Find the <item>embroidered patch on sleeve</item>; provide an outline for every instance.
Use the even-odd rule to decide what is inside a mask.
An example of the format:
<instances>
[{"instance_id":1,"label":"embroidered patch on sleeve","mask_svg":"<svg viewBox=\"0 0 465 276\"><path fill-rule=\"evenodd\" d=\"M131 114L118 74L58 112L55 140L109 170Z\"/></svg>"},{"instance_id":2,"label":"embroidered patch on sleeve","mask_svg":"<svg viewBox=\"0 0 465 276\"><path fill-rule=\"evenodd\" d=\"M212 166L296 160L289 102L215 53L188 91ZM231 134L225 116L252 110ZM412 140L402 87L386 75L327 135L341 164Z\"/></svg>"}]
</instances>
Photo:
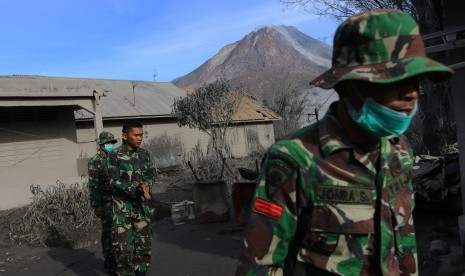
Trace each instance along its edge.
<instances>
[{"instance_id":1,"label":"embroidered patch on sleeve","mask_svg":"<svg viewBox=\"0 0 465 276\"><path fill-rule=\"evenodd\" d=\"M286 163L282 160L278 159L269 160L265 169L266 171L266 187L268 195L272 195L275 191L280 189L282 187L287 185L291 181L295 180L294 176L294 172L292 168Z\"/></svg>"},{"instance_id":2,"label":"embroidered patch on sleeve","mask_svg":"<svg viewBox=\"0 0 465 276\"><path fill-rule=\"evenodd\" d=\"M257 213L259 213L274 219L279 220L283 212L283 207L275 203L260 198L256 198L253 207L253 211Z\"/></svg>"}]
</instances>

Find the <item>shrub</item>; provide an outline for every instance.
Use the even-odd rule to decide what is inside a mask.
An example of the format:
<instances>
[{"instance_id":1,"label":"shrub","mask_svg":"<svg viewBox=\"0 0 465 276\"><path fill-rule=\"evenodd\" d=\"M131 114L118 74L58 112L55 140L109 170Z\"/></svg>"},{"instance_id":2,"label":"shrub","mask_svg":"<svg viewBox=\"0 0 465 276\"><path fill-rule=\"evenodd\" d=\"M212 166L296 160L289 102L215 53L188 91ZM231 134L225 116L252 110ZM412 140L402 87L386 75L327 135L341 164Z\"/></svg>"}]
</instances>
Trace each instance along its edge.
<instances>
[{"instance_id":1,"label":"shrub","mask_svg":"<svg viewBox=\"0 0 465 276\"><path fill-rule=\"evenodd\" d=\"M77 183L66 185L58 180L55 185L50 185L44 190L38 185L31 185L31 191L33 195L32 203L28 206L23 216L10 226L11 231L10 236L15 243L25 243L29 245L62 246L75 248L81 247L83 242L88 243L90 237L94 234L99 233L97 219L93 214L89 198L89 192L86 183L81 184Z\"/></svg>"}]
</instances>

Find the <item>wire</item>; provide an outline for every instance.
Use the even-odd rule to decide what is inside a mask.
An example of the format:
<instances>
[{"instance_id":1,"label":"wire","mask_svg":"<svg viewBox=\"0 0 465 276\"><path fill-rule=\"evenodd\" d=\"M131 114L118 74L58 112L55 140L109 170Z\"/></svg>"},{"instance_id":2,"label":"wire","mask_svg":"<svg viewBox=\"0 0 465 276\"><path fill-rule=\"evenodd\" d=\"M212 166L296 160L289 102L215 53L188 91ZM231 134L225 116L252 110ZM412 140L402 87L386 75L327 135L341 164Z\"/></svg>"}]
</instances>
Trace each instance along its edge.
<instances>
[{"instance_id":1,"label":"wire","mask_svg":"<svg viewBox=\"0 0 465 276\"><path fill-rule=\"evenodd\" d=\"M0 130L2 130L8 132L24 135L34 137L49 139L53 139L57 137L48 137L32 134L27 133L19 131L12 130L8 129L0 128Z\"/></svg>"},{"instance_id":2,"label":"wire","mask_svg":"<svg viewBox=\"0 0 465 276\"><path fill-rule=\"evenodd\" d=\"M33 155L49 144L54 139L56 138L50 138L46 143L36 149L36 150L26 157L19 161L18 161L10 166L11 167L15 166L21 163L26 160Z\"/></svg>"},{"instance_id":3,"label":"wire","mask_svg":"<svg viewBox=\"0 0 465 276\"><path fill-rule=\"evenodd\" d=\"M0 130L2 130L8 132L34 137L48 139L48 141L44 143L44 144L40 146L30 154L24 158L12 164L13 165L6 166L1 170L0 171L2 173L15 166L25 161L45 147L51 142L55 139L59 138L59 136L58 135L54 137L47 137L28 133L19 131L12 130L10 129L0 128Z\"/></svg>"},{"instance_id":4,"label":"wire","mask_svg":"<svg viewBox=\"0 0 465 276\"><path fill-rule=\"evenodd\" d=\"M317 110L318 112L320 110L331 97L336 91L334 89L333 91L329 96L324 102Z\"/></svg>"}]
</instances>

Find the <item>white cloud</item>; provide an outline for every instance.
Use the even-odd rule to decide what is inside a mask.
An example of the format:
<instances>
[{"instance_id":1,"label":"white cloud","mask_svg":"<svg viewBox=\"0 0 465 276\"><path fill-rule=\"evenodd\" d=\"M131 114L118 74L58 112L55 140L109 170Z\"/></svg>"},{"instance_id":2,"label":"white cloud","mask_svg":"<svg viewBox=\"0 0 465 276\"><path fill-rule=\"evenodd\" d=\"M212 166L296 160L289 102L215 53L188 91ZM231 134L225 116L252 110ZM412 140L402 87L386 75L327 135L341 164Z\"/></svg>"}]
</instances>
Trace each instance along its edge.
<instances>
[{"instance_id":1,"label":"white cloud","mask_svg":"<svg viewBox=\"0 0 465 276\"><path fill-rule=\"evenodd\" d=\"M240 11L230 10L224 10L220 13L212 13L208 16L200 16L193 19L177 19L177 25L167 25L163 30L152 28L153 32L142 33L137 41L117 46L113 49L121 59L127 59L124 63L135 64L155 64L165 68L177 60L184 63L189 59L199 59L198 65L187 64L184 66L194 66L191 71L212 56L225 45L238 41L258 26L281 25L295 26L300 24L313 24L317 21L316 17L307 13L283 11L278 4L267 4ZM151 26L162 26L161 22L174 21L169 15L165 15L157 21L146 23ZM160 72L159 76L163 78L163 72Z\"/></svg>"}]
</instances>

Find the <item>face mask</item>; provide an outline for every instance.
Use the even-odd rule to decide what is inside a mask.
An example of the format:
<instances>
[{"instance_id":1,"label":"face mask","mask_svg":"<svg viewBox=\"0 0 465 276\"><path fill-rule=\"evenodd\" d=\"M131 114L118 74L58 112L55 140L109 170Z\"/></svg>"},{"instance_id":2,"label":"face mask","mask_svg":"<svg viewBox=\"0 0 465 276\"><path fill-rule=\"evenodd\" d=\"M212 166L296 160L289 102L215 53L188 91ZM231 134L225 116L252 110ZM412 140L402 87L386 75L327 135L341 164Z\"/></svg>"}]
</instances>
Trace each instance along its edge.
<instances>
[{"instance_id":1,"label":"face mask","mask_svg":"<svg viewBox=\"0 0 465 276\"><path fill-rule=\"evenodd\" d=\"M107 152L109 152L113 150L114 149L114 145L112 144L104 144L104 150Z\"/></svg>"},{"instance_id":2,"label":"face mask","mask_svg":"<svg viewBox=\"0 0 465 276\"><path fill-rule=\"evenodd\" d=\"M346 99L346 103L348 110L348 112L352 119L362 128L375 137L383 137L393 135L399 135L405 132L409 126L413 117L417 111L417 102L415 102L414 110L408 115L402 112L398 112L376 102L370 98L366 98L361 109L358 112Z\"/></svg>"}]
</instances>

